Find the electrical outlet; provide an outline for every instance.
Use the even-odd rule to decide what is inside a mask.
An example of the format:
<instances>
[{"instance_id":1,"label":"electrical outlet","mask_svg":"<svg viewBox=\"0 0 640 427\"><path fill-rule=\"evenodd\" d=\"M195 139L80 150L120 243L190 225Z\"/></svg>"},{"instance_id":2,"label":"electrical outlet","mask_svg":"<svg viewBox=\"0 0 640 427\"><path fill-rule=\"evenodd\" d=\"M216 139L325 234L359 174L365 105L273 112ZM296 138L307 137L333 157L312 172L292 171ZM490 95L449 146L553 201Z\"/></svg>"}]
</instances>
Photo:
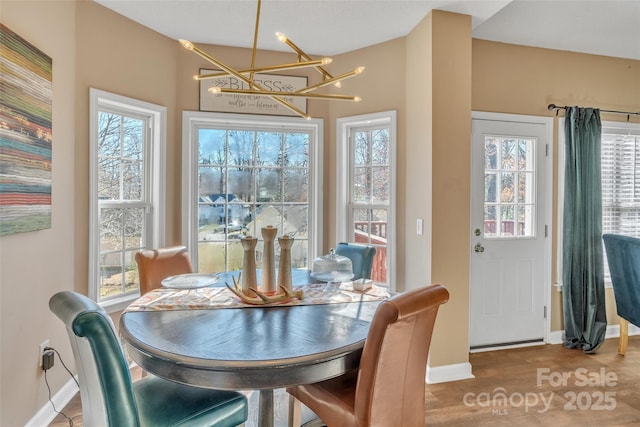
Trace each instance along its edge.
<instances>
[{"instance_id":1,"label":"electrical outlet","mask_svg":"<svg viewBox=\"0 0 640 427\"><path fill-rule=\"evenodd\" d=\"M49 347L49 339L47 339L39 345L38 361L40 367L42 368L44 349L48 347Z\"/></svg>"},{"instance_id":2,"label":"electrical outlet","mask_svg":"<svg viewBox=\"0 0 640 427\"><path fill-rule=\"evenodd\" d=\"M416 227L416 231L417 235L423 235L423 219L419 218L417 220Z\"/></svg>"}]
</instances>

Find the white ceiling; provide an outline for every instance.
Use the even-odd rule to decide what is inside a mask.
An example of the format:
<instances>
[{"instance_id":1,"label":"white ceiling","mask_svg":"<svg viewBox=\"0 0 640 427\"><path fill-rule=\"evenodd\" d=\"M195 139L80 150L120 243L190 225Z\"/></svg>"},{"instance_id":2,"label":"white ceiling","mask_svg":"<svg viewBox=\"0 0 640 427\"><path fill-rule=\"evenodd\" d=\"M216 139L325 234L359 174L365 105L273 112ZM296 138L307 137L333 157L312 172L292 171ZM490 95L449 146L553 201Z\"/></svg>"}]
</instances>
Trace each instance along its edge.
<instances>
[{"instance_id":1,"label":"white ceiling","mask_svg":"<svg viewBox=\"0 0 640 427\"><path fill-rule=\"evenodd\" d=\"M471 0L467 1L437 0L262 0L259 27L258 49L290 51L288 47L278 41L275 35L276 30L285 34L309 55L333 55L351 51L406 35L433 9L466 14L473 16L473 37L477 38L524 45L634 59L640 60L640 0ZM94 0L99 3L143 25L174 39L187 39L197 44L201 43L240 47L252 47L256 18L257 0Z\"/></svg>"}]
</instances>

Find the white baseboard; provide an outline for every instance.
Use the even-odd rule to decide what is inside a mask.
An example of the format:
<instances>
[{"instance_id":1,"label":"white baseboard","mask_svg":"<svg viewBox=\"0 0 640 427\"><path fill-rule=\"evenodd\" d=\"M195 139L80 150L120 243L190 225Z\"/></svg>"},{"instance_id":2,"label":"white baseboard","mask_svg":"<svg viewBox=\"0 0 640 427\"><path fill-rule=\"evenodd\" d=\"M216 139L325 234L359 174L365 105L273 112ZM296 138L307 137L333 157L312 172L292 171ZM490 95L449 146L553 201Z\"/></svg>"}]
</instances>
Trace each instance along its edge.
<instances>
[{"instance_id":1,"label":"white baseboard","mask_svg":"<svg viewBox=\"0 0 640 427\"><path fill-rule=\"evenodd\" d=\"M472 373L472 367L469 362L464 363L433 367L427 366L426 381L427 384L433 384L475 378Z\"/></svg>"},{"instance_id":2,"label":"white baseboard","mask_svg":"<svg viewBox=\"0 0 640 427\"><path fill-rule=\"evenodd\" d=\"M562 344L564 341L563 336L564 338L564 330L559 330L561 331L551 331L548 336L547 341L548 344Z\"/></svg>"},{"instance_id":3,"label":"white baseboard","mask_svg":"<svg viewBox=\"0 0 640 427\"><path fill-rule=\"evenodd\" d=\"M45 405L25 424L25 427L40 427L49 425L58 414L54 410L51 402L47 401ZM69 379L69 381L50 399L58 410L62 410L76 394L78 390L76 383L73 379Z\"/></svg>"}]
</instances>

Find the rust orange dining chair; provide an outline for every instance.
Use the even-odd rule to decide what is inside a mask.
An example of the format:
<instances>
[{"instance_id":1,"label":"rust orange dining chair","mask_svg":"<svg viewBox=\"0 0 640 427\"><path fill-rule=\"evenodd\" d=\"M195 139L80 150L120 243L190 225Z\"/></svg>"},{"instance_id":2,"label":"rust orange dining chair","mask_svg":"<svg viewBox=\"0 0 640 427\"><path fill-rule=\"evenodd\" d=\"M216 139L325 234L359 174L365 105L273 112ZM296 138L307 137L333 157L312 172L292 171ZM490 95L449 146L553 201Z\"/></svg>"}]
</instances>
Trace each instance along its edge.
<instances>
[{"instance_id":1,"label":"rust orange dining chair","mask_svg":"<svg viewBox=\"0 0 640 427\"><path fill-rule=\"evenodd\" d=\"M145 249L136 253L135 257L138 267L140 286L140 294L142 295L154 289L161 287L161 281L166 278L175 275L188 273L192 273L193 269L188 250L185 246L172 246L168 247L155 249Z\"/></svg>"},{"instance_id":2,"label":"rust orange dining chair","mask_svg":"<svg viewBox=\"0 0 640 427\"><path fill-rule=\"evenodd\" d=\"M431 285L402 293L382 302L375 313L363 350L359 368L343 376L317 383L287 388L287 392L312 410L328 427L425 427L425 380L427 360L432 333L439 306L449 300L449 292L442 285ZM290 412L290 420L295 419Z\"/></svg>"}]
</instances>

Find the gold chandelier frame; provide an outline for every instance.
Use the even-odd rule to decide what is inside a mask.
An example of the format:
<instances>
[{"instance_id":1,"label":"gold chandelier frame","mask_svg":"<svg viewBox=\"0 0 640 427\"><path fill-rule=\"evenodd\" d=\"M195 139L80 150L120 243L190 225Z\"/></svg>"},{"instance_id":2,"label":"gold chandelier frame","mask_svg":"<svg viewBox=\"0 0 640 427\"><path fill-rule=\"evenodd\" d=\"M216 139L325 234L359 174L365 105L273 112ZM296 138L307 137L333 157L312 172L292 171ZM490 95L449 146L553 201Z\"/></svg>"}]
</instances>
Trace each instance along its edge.
<instances>
[{"instance_id":1,"label":"gold chandelier frame","mask_svg":"<svg viewBox=\"0 0 640 427\"><path fill-rule=\"evenodd\" d=\"M351 101L359 102L361 98L357 96L330 94L311 93L315 90L332 84L336 87L340 87L342 80L355 76L364 71L364 67L360 66L351 71L335 76L328 72L324 67L332 62L332 58L313 59L282 33L275 33L278 39L289 46L297 55L296 62L270 66L256 67L255 65L261 4L261 0L258 0L251 63L250 68L238 70L231 67L197 47L189 41L181 39L179 41L184 47L216 66L222 72L195 75L193 79L198 80L212 79L229 76L233 76L246 83L247 89L235 89L215 86L208 89L212 94L229 93L269 97L304 118L310 119L309 115L287 101L283 97L300 97L313 99ZM254 74L260 73L306 68L312 67L320 73L323 79L319 82L291 92L267 90L254 80Z\"/></svg>"}]
</instances>

